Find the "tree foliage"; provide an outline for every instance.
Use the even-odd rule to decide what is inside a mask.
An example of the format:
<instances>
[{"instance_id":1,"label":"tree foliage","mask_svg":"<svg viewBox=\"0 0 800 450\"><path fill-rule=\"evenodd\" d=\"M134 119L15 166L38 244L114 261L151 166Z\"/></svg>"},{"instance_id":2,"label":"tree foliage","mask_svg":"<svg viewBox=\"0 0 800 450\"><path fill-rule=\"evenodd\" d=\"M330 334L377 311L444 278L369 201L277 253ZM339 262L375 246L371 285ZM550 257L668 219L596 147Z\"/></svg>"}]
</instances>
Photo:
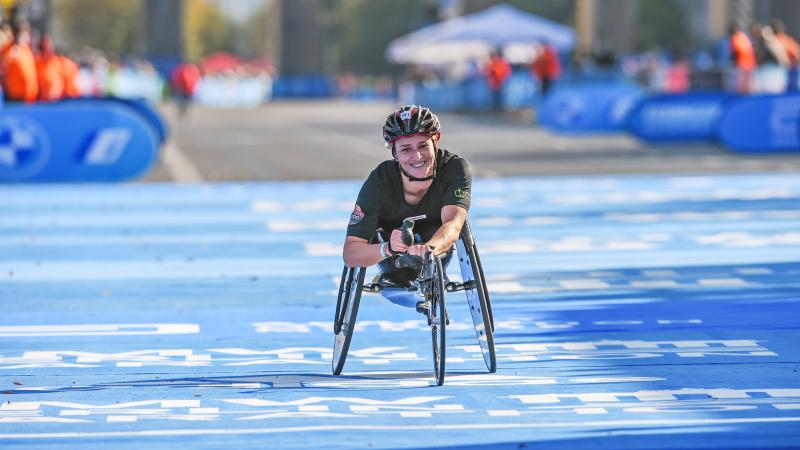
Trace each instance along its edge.
<instances>
[{"instance_id":1,"label":"tree foliage","mask_svg":"<svg viewBox=\"0 0 800 450\"><path fill-rule=\"evenodd\" d=\"M570 25L574 24L575 6L575 0L539 0L535 1L527 0L463 0L465 14L474 13L500 3L506 3L519 9L525 11L538 15L547 19Z\"/></svg>"},{"instance_id":2,"label":"tree foliage","mask_svg":"<svg viewBox=\"0 0 800 450\"><path fill-rule=\"evenodd\" d=\"M248 58L256 58L263 57L271 53L276 53L275 43L270 39L273 35L275 30L268 29L270 25L269 18L272 13L272 4L266 2L254 12L255 13L240 24L236 24L234 47L237 53L242 56Z\"/></svg>"},{"instance_id":3,"label":"tree foliage","mask_svg":"<svg viewBox=\"0 0 800 450\"><path fill-rule=\"evenodd\" d=\"M330 48L325 51L335 53L334 60L338 62L338 69L350 71L359 74L386 74L398 69L388 64L383 55L390 41L414 30L430 21L430 0L327 0L321 13L321 18L329 42L336 43L335 48Z\"/></svg>"},{"instance_id":4,"label":"tree foliage","mask_svg":"<svg viewBox=\"0 0 800 450\"><path fill-rule=\"evenodd\" d=\"M325 26L329 42L335 43L335 59L339 69L362 74L384 74L391 73L401 69L387 63L383 55L391 40L437 21L437 0L320 0L325 6L320 17ZM573 21L574 11L574 0L505 0L505 2L526 11L557 21L569 24ZM498 0L464 0L463 12L467 14L479 11L502 1Z\"/></svg>"},{"instance_id":5,"label":"tree foliage","mask_svg":"<svg viewBox=\"0 0 800 450\"><path fill-rule=\"evenodd\" d=\"M642 0L639 6L637 25L637 44L638 50L643 50L655 48L664 48L672 50L685 50L691 41L691 36L688 23L688 19L685 9L674 0Z\"/></svg>"},{"instance_id":6,"label":"tree foliage","mask_svg":"<svg viewBox=\"0 0 800 450\"><path fill-rule=\"evenodd\" d=\"M54 5L55 14L59 17L64 32L68 37L69 47L73 50L78 50L86 45L114 54L129 54L135 51L141 5L141 1L135 0L57 0Z\"/></svg>"},{"instance_id":7,"label":"tree foliage","mask_svg":"<svg viewBox=\"0 0 800 450\"><path fill-rule=\"evenodd\" d=\"M217 6L204 0L185 0L184 7L184 42L185 56L192 61L218 51L231 51L233 46L233 28L229 18L222 13Z\"/></svg>"}]
</instances>

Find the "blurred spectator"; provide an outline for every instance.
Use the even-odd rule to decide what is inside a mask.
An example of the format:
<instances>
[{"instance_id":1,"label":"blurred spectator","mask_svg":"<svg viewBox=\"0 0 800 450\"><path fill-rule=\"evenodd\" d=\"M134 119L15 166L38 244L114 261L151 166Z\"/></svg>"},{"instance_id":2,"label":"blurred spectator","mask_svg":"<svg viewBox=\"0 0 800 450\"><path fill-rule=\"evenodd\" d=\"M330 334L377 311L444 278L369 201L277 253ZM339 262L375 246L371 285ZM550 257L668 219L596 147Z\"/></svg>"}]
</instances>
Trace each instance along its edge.
<instances>
[{"instance_id":1,"label":"blurred spectator","mask_svg":"<svg viewBox=\"0 0 800 450\"><path fill-rule=\"evenodd\" d=\"M39 51L35 58L39 89L38 98L42 101L56 101L62 98L64 94L64 78L61 59L56 53L53 46L52 40L49 35L45 35L40 38L39 45Z\"/></svg>"},{"instance_id":2,"label":"blurred spectator","mask_svg":"<svg viewBox=\"0 0 800 450\"><path fill-rule=\"evenodd\" d=\"M77 63L68 57L60 54L58 55L61 65L61 73L63 82L63 98L76 98L81 96L81 93L77 83L77 79L79 72L79 67Z\"/></svg>"},{"instance_id":3,"label":"blurred spectator","mask_svg":"<svg viewBox=\"0 0 800 450\"><path fill-rule=\"evenodd\" d=\"M4 50L7 45L9 45L12 39L12 31L9 22L0 21L0 51Z\"/></svg>"},{"instance_id":4,"label":"blurred spectator","mask_svg":"<svg viewBox=\"0 0 800 450\"><path fill-rule=\"evenodd\" d=\"M377 79L375 89L376 94L379 99L393 99L395 93L394 84L391 78L385 76Z\"/></svg>"},{"instance_id":5,"label":"blurred spectator","mask_svg":"<svg viewBox=\"0 0 800 450\"><path fill-rule=\"evenodd\" d=\"M742 93L749 93L751 88L753 73L756 67L756 60L752 44L749 38L740 28L737 24L732 23L729 28L729 33L731 56L736 69L735 82L737 92Z\"/></svg>"},{"instance_id":6,"label":"blurred spectator","mask_svg":"<svg viewBox=\"0 0 800 450\"><path fill-rule=\"evenodd\" d=\"M786 55L786 66L788 70L787 91L794 92L798 90L798 63L800 63L800 46L796 40L786 33L784 25L781 21L776 19L771 22L771 27L776 39L781 44Z\"/></svg>"},{"instance_id":7,"label":"blurred spectator","mask_svg":"<svg viewBox=\"0 0 800 450\"><path fill-rule=\"evenodd\" d=\"M773 28L770 26L763 26L760 30L763 41L768 53L766 60L766 64L776 64L782 67L788 67L788 57L785 48L775 34ZM760 61L759 64L763 64Z\"/></svg>"},{"instance_id":8,"label":"blurred spectator","mask_svg":"<svg viewBox=\"0 0 800 450\"><path fill-rule=\"evenodd\" d=\"M750 36L757 65L761 66L768 64L774 64L778 62L777 58L767 40L767 34L765 34L765 28L762 24L755 22L750 25ZM770 36L774 38L774 34Z\"/></svg>"},{"instance_id":9,"label":"blurred spectator","mask_svg":"<svg viewBox=\"0 0 800 450\"><path fill-rule=\"evenodd\" d=\"M617 55L611 50L603 49L602 46L598 46L601 48L593 54L594 62L599 68L604 69L612 69L616 66L617 62Z\"/></svg>"},{"instance_id":10,"label":"blurred spectator","mask_svg":"<svg viewBox=\"0 0 800 450\"><path fill-rule=\"evenodd\" d=\"M665 76L664 91L671 93L683 93L689 91L690 87L690 80L691 68L690 63L681 50L677 49L673 51L674 61L665 71Z\"/></svg>"},{"instance_id":11,"label":"blurred spectator","mask_svg":"<svg viewBox=\"0 0 800 450\"><path fill-rule=\"evenodd\" d=\"M485 67L484 73L492 93L493 101L493 106L496 112L502 110L502 87L511 74L511 70L510 66L503 56L500 49L493 51L488 62Z\"/></svg>"},{"instance_id":12,"label":"blurred spectator","mask_svg":"<svg viewBox=\"0 0 800 450\"><path fill-rule=\"evenodd\" d=\"M103 91L104 81L106 70L108 62L102 54L103 53L87 47L83 47L78 58L79 66L79 70L75 82L82 96L101 96Z\"/></svg>"},{"instance_id":13,"label":"blurred spectator","mask_svg":"<svg viewBox=\"0 0 800 450\"><path fill-rule=\"evenodd\" d=\"M339 74L336 78L336 90L339 97L345 98L349 97L355 93L358 87L358 80L352 73L348 72L344 72Z\"/></svg>"},{"instance_id":14,"label":"blurred spectator","mask_svg":"<svg viewBox=\"0 0 800 450\"><path fill-rule=\"evenodd\" d=\"M38 93L38 84L35 60L30 45L30 31L26 24L14 22L11 25L11 38L0 52L0 65L3 76L2 83L6 100L13 101L23 101L27 103L32 103L36 100Z\"/></svg>"},{"instance_id":15,"label":"blurred spectator","mask_svg":"<svg viewBox=\"0 0 800 450\"><path fill-rule=\"evenodd\" d=\"M11 45L13 41L13 34L10 25L6 22L0 21L0 57L6 51L7 47ZM0 80L4 87L5 81L5 61L0 59Z\"/></svg>"},{"instance_id":16,"label":"blurred spectator","mask_svg":"<svg viewBox=\"0 0 800 450\"><path fill-rule=\"evenodd\" d=\"M171 74L171 82L172 94L177 104L180 118L185 117L194 95L195 90L201 78L201 74L198 66L189 62L184 62L176 67Z\"/></svg>"},{"instance_id":17,"label":"blurred spectator","mask_svg":"<svg viewBox=\"0 0 800 450\"><path fill-rule=\"evenodd\" d=\"M144 98L154 102L158 102L163 99L165 82L152 65L147 61L135 58L126 58L122 61L115 57L110 57L112 61L101 51L87 47L82 50L79 57L80 67L74 79L81 96L94 97L101 97L107 95L124 98Z\"/></svg>"},{"instance_id":18,"label":"blurred spectator","mask_svg":"<svg viewBox=\"0 0 800 450\"><path fill-rule=\"evenodd\" d=\"M253 67L244 63L237 66L211 73L205 72L194 93L194 102L209 106L231 108L255 107L269 100L272 96L272 78L265 67Z\"/></svg>"},{"instance_id":19,"label":"blurred spectator","mask_svg":"<svg viewBox=\"0 0 800 450\"><path fill-rule=\"evenodd\" d=\"M540 83L540 90L541 96L547 95L553 83L561 74L561 64L556 50L554 46L548 42L542 41L539 52L533 61L532 66L532 72L538 79Z\"/></svg>"}]
</instances>

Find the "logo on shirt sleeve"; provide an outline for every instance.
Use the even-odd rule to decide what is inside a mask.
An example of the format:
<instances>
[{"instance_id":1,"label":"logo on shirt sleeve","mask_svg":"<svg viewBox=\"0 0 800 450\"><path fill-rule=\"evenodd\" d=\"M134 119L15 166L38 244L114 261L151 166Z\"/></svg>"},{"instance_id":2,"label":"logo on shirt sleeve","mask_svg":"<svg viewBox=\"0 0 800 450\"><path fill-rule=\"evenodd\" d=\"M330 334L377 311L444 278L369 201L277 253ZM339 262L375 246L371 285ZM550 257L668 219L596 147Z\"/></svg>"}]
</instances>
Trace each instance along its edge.
<instances>
[{"instance_id":1,"label":"logo on shirt sleeve","mask_svg":"<svg viewBox=\"0 0 800 450\"><path fill-rule=\"evenodd\" d=\"M455 197L459 199L465 199L469 198L469 190L466 188L460 187L462 188L457 188L454 192Z\"/></svg>"},{"instance_id":2,"label":"logo on shirt sleeve","mask_svg":"<svg viewBox=\"0 0 800 450\"><path fill-rule=\"evenodd\" d=\"M364 217L365 215L360 206L360 205L356 204L354 209L350 216L349 225L355 225L359 223Z\"/></svg>"}]
</instances>

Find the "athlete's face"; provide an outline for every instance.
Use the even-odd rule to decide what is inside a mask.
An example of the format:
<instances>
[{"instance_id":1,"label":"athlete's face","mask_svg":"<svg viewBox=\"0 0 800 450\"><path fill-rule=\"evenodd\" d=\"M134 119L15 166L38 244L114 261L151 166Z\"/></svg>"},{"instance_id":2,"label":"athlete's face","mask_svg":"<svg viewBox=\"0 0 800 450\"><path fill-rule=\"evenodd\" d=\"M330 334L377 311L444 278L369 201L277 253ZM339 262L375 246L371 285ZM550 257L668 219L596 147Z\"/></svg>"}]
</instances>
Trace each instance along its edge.
<instances>
[{"instance_id":1,"label":"athlete's face","mask_svg":"<svg viewBox=\"0 0 800 450\"><path fill-rule=\"evenodd\" d=\"M398 161L405 172L416 178L423 178L432 175L435 161L435 149L432 138L425 136L412 136L399 138L395 143L395 153Z\"/></svg>"}]
</instances>

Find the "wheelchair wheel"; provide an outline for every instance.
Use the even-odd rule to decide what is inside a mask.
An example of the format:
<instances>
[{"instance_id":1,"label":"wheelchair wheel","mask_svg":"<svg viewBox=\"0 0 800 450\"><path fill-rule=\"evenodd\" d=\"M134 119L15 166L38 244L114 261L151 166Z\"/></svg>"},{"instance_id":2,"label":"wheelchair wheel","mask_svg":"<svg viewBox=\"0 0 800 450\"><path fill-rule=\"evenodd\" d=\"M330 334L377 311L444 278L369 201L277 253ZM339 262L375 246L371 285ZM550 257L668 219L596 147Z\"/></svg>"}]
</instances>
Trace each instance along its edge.
<instances>
[{"instance_id":1,"label":"wheelchair wheel","mask_svg":"<svg viewBox=\"0 0 800 450\"><path fill-rule=\"evenodd\" d=\"M491 303L486 283L483 269L477 246L474 243L474 238L472 238L473 243L472 247L474 254L476 266L478 269L478 273L481 280L480 286L484 293L484 297L486 300L486 308L489 314L492 334L495 330L495 327Z\"/></svg>"},{"instance_id":2,"label":"wheelchair wheel","mask_svg":"<svg viewBox=\"0 0 800 450\"><path fill-rule=\"evenodd\" d=\"M334 334L338 334L340 332L341 328L343 313L342 307L346 302L342 301L345 284L350 282L347 281L348 275L350 271L348 267L344 266L343 272L340 279L340 284L337 296L337 304L335 312L334 325Z\"/></svg>"},{"instance_id":3,"label":"wheelchair wheel","mask_svg":"<svg viewBox=\"0 0 800 450\"><path fill-rule=\"evenodd\" d=\"M430 303L429 312L429 323L431 327L433 351L434 369L437 385L442 386L444 382L445 376L446 342L446 324L445 293L443 279L444 274L440 257L433 257L433 263L434 265L430 282L428 295Z\"/></svg>"},{"instance_id":4,"label":"wheelchair wheel","mask_svg":"<svg viewBox=\"0 0 800 450\"><path fill-rule=\"evenodd\" d=\"M490 373L496 372L496 356L493 335L494 327L490 301L480 261L469 225L465 222L459 239L456 243L461 271L464 284L472 283L472 289L464 289L466 296L478 341L486 366Z\"/></svg>"},{"instance_id":5,"label":"wheelchair wheel","mask_svg":"<svg viewBox=\"0 0 800 450\"><path fill-rule=\"evenodd\" d=\"M352 337L357 315L366 271L365 267L350 268L344 267L337 300L337 310L334 325L335 338L333 351L332 370L334 375L340 375L343 369Z\"/></svg>"}]
</instances>

